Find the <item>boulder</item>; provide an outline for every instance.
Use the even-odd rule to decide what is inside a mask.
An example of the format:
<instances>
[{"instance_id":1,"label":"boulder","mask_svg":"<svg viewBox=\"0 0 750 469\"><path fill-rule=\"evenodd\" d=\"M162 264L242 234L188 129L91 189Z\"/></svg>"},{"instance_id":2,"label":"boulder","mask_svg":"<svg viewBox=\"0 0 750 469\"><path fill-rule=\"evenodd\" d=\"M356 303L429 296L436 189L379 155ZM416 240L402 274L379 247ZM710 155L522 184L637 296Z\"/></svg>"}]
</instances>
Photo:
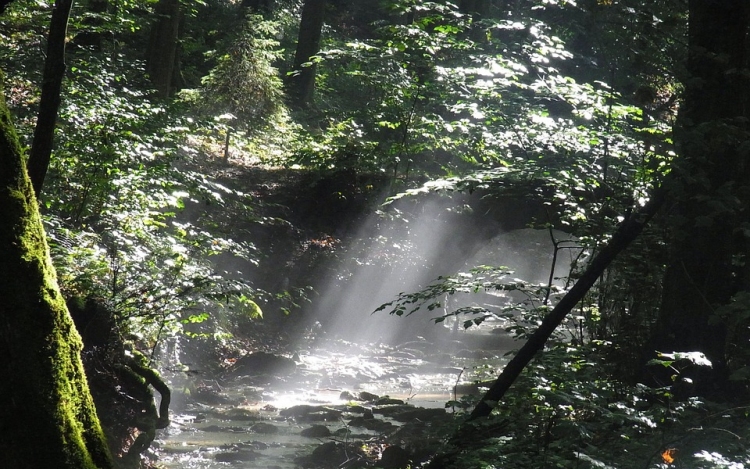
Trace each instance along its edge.
<instances>
[{"instance_id":1,"label":"boulder","mask_svg":"<svg viewBox=\"0 0 750 469\"><path fill-rule=\"evenodd\" d=\"M257 376L261 375L284 376L291 374L296 370L296 363L291 359L286 357L265 352L256 352L243 356L237 360L231 370L232 373L237 376Z\"/></svg>"},{"instance_id":2,"label":"boulder","mask_svg":"<svg viewBox=\"0 0 750 469\"><path fill-rule=\"evenodd\" d=\"M300 435L304 437L317 438L323 438L331 436L331 432L329 428L323 425L313 425L313 426L306 428L301 431Z\"/></svg>"},{"instance_id":3,"label":"boulder","mask_svg":"<svg viewBox=\"0 0 750 469\"><path fill-rule=\"evenodd\" d=\"M378 467L389 469L405 469L411 466L411 462L412 462L410 454L404 449L399 446L393 445L387 447L383 452L380 459L376 465Z\"/></svg>"}]
</instances>

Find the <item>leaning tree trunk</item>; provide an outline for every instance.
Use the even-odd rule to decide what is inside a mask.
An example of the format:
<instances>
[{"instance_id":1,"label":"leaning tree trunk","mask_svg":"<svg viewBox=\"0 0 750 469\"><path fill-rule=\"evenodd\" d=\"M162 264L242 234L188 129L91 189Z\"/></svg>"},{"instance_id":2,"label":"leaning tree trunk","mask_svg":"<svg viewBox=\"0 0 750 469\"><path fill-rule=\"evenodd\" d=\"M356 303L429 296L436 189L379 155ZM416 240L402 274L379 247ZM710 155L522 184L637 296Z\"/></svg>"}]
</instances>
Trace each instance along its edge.
<instances>
[{"instance_id":1,"label":"leaning tree trunk","mask_svg":"<svg viewBox=\"0 0 750 469\"><path fill-rule=\"evenodd\" d=\"M82 344L57 285L33 188L27 173L25 161L5 102L0 97L0 205L4 210L0 222L0 350L0 451L2 467L12 469L111 469L112 464L89 390L80 357Z\"/></svg>"},{"instance_id":2,"label":"leaning tree trunk","mask_svg":"<svg viewBox=\"0 0 750 469\"><path fill-rule=\"evenodd\" d=\"M160 97L169 97L172 92L178 57L178 45L181 17L180 0L159 0L155 10L157 19L152 26L149 45L146 70Z\"/></svg>"},{"instance_id":3,"label":"leaning tree trunk","mask_svg":"<svg viewBox=\"0 0 750 469\"><path fill-rule=\"evenodd\" d=\"M586 294L620 252L639 236L645 226L664 204L664 191L660 188L655 190L650 201L640 210L632 215L621 224L611 239L591 261L584 272L571 289L545 317L540 325L523 346L503 369L502 373L485 394L469 416L469 421L488 416L527 365L542 348L554 331L575 306Z\"/></svg>"},{"instance_id":4,"label":"leaning tree trunk","mask_svg":"<svg viewBox=\"0 0 750 469\"><path fill-rule=\"evenodd\" d=\"M743 285L743 273L736 263L745 248L747 227L750 222L750 196L747 187L750 176L746 153L750 130L748 119L750 115L750 80L746 72L748 64L748 28L750 24L750 3L745 0L689 0L688 75L685 85L685 97L680 112L680 124L675 134L680 156L673 167L678 182L671 189L672 239L670 243L670 257L663 283L663 296L660 314L648 352L702 351L713 364L713 370L703 370L704 378L696 390L700 393L712 391L703 388L704 384L723 382L726 378L725 326L716 314L717 308L728 303Z\"/></svg>"},{"instance_id":5,"label":"leaning tree trunk","mask_svg":"<svg viewBox=\"0 0 750 469\"><path fill-rule=\"evenodd\" d=\"M289 79L289 93L293 105L299 108L303 108L309 105L313 95L316 73L316 64L312 59L319 51L326 4L326 0L305 0L301 16L300 27L293 69L294 73Z\"/></svg>"},{"instance_id":6,"label":"leaning tree trunk","mask_svg":"<svg viewBox=\"0 0 750 469\"><path fill-rule=\"evenodd\" d=\"M45 60L40 103L37 121L34 133L28 165L28 170L36 196L40 196L51 158L55 128L61 99L61 87L66 68L65 61L65 46L67 39L67 26L73 0L56 0L54 6L51 18L47 47L47 55Z\"/></svg>"}]
</instances>

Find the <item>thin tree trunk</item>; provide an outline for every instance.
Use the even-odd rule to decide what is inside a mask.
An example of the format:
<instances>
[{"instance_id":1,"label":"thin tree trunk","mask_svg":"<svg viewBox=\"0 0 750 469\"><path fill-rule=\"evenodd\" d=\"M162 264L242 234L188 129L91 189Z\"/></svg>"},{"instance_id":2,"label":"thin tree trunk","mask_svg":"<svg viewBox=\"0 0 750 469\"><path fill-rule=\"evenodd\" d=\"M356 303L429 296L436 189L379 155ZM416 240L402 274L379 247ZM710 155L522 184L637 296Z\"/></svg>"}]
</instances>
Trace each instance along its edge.
<instances>
[{"instance_id":1,"label":"thin tree trunk","mask_svg":"<svg viewBox=\"0 0 750 469\"><path fill-rule=\"evenodd\" d=\"M3 382L0 388L0 455L3 469L110 469L112 463L89 390L80 357L82 344L58 287L33 187L27 173L26 164L4 99L0 98L0 206L4 209L0 224L0 353L0 372Z\"/></svg>"},{"instance_id":2,"label":"thin tree trunk","mask_svg":"<svg viewBox=\"0 0 750 469\"><path fill-rule=\"evenodd\" d=\"M650 219L656 214L665 201L664 189L657 189L652 198L645 206L623 222L615 233L612 238L592 260L580 278L570 290L544 319L541 324L515 356L505 367L496 381L485 394L469 416L469 421L488 416L497 402L501 400L507 391L527 365L542 348L553 332L561 323L565 317L586 294L617 255L636 239Z\"/></svg>"},{"instance_id":3,"label":"thin tree trunk","mask_svg":"<svg viewBox=\"0 0 750 469\"><path fill-rule=\"evenodd\" d=\"M47 48L47 55L45 61L39 111L31 148L28 164L28 170L37 198L41 195L43 185L49 166L53 144L54 134L61 98L61 88L66 69L65 58L65 48L68 22L73 0L56 0L52 13Z\"/></svg>"},{"instance_id":4,"label":"thin tree trunk","mask_svg":"<svg viewBox=\"0 0 750 469\"><path fill-rule=\"evenodd\" d=\"M301 15L300 28L293 69L294 73L290 78L289 92L293 105L299 108L303 108L309 105L313 95L317 66L311 59L319 52L326 5L326 0L305 0Z\"/></svg>"},{"instance_id":5,"label":"thin tree trunk","mask_svg":"<svg viewBox=\"0 0 750 469\"><path fill-rule=\"evenodd\" d=\"M181 18L180 0L159 0L155 10L157 20L152 26L146 70L160 97L169 97L173 89L175 66L178 57L177 53Z\"/></svg>"}]
</instances>

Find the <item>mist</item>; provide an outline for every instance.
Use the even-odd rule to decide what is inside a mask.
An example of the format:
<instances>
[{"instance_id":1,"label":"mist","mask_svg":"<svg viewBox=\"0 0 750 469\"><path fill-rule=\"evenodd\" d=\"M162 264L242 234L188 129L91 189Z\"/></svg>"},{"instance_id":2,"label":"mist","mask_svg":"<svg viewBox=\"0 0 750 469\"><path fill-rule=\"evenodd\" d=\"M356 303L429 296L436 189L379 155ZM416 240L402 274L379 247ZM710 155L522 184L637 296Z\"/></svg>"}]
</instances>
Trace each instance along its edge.
<instances>
[{"instance_id":1,"label":"mist","mask_svg":"<svg viewBox=\"0 0 750 469\"><path fill-rule=\"evenodd\" d=\"M393 345L420 338L436 341L456 339L462 328L450 328L450 320L437 326L433 320L447 311L442 307L432 311L422 310L408 316L388 315L387 310L373 313L380 306L395 299L400 292L416 292L443 276L465 272L478 265L505 266L514 272L508 278L530 283L546 284L550 276L554 250L553 237L558 244L571 241L570 235L559 231L524 229L504 230L501 223L471 211L467 207L448 197L434 197L420 202L415 211L413 202L401 202L390 208L389 215L373 214L362 223L340 263L327 271L336 273L331 278L320 279L316 289L319 293L307 315L328 338L358 343L382 342ZM497 308L518 298L498 292L479 292L475 294L452 295L448 300L451 310L464 306L480 304ZM570 269L572 250L559 250L555 269L555 283L560 284Z\"/></svg>"}]
</instances>

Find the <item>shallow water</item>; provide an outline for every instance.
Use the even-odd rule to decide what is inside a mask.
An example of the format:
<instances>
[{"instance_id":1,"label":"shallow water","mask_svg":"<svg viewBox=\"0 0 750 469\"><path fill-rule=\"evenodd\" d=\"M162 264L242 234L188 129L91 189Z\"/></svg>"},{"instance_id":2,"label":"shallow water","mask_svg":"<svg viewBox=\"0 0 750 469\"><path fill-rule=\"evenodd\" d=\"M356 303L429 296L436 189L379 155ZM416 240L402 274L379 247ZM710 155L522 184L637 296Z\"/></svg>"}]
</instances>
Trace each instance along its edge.
<instances>
[{"instance_id":1,"label":"shallow water","mask_svg":"<svg viewBox=\"0 0 750 469\"><path fill-rule=\"evenodd\" d=\"M366 440L377 436L377 432L347 426L348 422L357 412L345 412L351 403L370 408L372 404L353 401L341 393L345 391L355 395L363 391L402 400L414 406L428 408L445 408L447 402L461 395L472 383L492 379L505 362L507 343L488 336L482 341L453 341L443 345L437 350L428 342L407 343L395 348L383 345L361 346L342 342L322 344L299 353L298 369L290 375L261 384L251 378L239 377L213 384L218 394L226 403L210 405L189 401L175 410L170 427L158 433L152 455L163 467L173 469L258 468L285 469L299 467L293 459L308 454L324 441L353 439ZM318 422L281 416L279 410L302 404L329 407L344 412L340 416L332 412L330 418ZM322 438L301 437L300 432L314 424L326 425L334 435ZM376 418L399 425L401 424L376 413ZM499 350L477 344L502 344Z\"/></svg>"}]
</instances>

